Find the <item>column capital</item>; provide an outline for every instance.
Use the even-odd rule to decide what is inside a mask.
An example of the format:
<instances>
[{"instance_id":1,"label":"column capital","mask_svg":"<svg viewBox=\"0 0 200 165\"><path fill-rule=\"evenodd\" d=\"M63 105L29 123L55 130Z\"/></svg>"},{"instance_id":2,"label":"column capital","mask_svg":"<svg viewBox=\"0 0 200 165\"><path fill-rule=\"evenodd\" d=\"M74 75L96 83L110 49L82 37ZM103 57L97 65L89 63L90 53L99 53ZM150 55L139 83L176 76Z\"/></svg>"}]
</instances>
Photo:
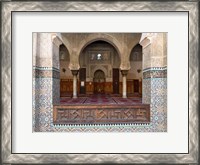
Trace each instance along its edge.
<instances>
[{"instance_id":1,"label":"column capital","mask_svg":"<svg viewBox=\"0 0 200 165\"><path fill-rule=\"evenodd\" d=\"M79 71L80 70L71 70L72 74L76 76L77 76L77 75Z\"/></svg>"},{"instance_id":2,"label":"column capital","mask_svg":"<svg viewBox=\"0 0 200 165\"><path fill-rule=\"evenodd\" d=\"M129 70L121 70L121 72L122 76L126 76L127 75Z\"/></svg>"}]
</instances>

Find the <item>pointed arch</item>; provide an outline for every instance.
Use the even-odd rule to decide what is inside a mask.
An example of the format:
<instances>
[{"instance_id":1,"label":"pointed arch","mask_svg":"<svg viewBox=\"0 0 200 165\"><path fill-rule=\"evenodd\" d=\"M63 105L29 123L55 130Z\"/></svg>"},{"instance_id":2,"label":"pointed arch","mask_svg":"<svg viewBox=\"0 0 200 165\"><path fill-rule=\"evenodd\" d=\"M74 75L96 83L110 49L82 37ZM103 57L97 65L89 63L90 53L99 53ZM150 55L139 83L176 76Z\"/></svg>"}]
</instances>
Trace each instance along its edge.
<instances>
[{"instance_id":1,"label":"pointed arch","mask_svg":"<svg viewBox=\"0 0 200 165\"><path fill-rule=\"evenodd\" d=\"M112 36L108 34L96 33L88 35L88 37L81 42L78 49L77 48L78 52L79 59L82 52L87 46L96 41L104 41L108 43L114 47L117 52L119 56L121 62L122 55L121 44Z\"/></svg>"}]
</instances>

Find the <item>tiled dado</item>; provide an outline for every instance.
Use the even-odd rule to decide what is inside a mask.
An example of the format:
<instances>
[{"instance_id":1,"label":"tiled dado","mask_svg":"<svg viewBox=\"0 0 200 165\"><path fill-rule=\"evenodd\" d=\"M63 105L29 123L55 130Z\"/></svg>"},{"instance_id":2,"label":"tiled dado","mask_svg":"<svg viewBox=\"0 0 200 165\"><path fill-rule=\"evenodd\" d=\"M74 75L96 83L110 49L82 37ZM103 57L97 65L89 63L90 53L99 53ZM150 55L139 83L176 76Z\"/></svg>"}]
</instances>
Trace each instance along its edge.
<instances>
[{"instance_id":1,"label":"tiled dado","mask_svg":"<svg viewBox=\"0 0 200 165\"><path fill-rule=\"evenodd\" d=\"M36 78L51 78L60 79L60 71L58 69L49 67L33 67L33 77Z\"/></svg>"},{"instance_id":2,"label":"tiled dado","mask_svg":"<svg viewBox=\"0 0 200 165\"><path fill-rule=\"evenodd\" d=\"M147 125L139 125L141 124L135 125L131 124L109 125L101 125L103 124L97 125L78 125L74 126L68 125L69 126L58 125L54 125L53 120L53 105L59 103L59 99L60 93L59 87L60 81L56 78L51 79L53 70L52 68L38 67L34 68L35 74L37 70L39 73L39 75L33 77L33 128L34 132L166 132L167 130L167 78L147 78L143 80L143 99L146 103L150 104L151 111L150 116L150 120L151 122ZM166 68L152 68L151 67L151 71L162 70L166 70ZM51 73L49 78L45 75L48 71ZM150 69L145 69L144 72L150 71ZM41 77L41 73L45 72ZM59 73L59 70L56 71Z\"/></svg>"},{"instance_id":3,"label":"tiled dado","mask_svg":"<svg viewBox=\"0 0 200 165\"><path fill-rule=\"evenodd\" d=\"M152 68L148 68L143 70L143 79L152 78L167 78L167 68L165 67L156 67Z\"/></svg>"}]
</instances>

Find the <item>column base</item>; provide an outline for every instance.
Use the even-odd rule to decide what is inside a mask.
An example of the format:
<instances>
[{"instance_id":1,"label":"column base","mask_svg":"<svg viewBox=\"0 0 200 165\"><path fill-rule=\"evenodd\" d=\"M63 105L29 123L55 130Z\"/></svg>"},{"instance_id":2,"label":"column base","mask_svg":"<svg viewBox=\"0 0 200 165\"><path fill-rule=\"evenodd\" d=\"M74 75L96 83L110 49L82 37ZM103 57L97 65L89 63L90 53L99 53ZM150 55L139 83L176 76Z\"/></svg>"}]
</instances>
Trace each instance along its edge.
<instances>
[{"instance_id":1,"label":"column base","mask_svg":"<svg viewBox=\"0 0 200 165\"><path fill-rule=\"evenodd\" d=\"M72 98L79 98L77 96L73 96Z\"/></svg>"}]
</instances>

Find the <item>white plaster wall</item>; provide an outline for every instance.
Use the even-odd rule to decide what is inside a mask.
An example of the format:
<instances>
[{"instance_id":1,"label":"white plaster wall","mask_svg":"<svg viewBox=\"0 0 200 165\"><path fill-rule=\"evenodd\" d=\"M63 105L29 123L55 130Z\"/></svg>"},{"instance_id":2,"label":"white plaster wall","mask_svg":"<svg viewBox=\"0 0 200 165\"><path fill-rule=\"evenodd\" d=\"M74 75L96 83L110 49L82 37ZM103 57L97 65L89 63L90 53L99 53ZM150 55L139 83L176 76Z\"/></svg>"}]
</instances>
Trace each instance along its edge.
<instances>
[{"instance_id":1,"label":"white plaster wall","mask_svg":"<svg viewBox=\"0 0 200 165\"><path fill-rule=\"evenodd\" d=\"M63 79L72 79L73 77L71 71L68 67L69 65L69 61L60 61L60 78ZM63 70L63 68L67 71L63 72L62 68Z\"/></svg>"},{"instance_id":2,"label":"white plaster wall","mask_svg":"<svg viewBox=\"0 0 200 165\"><path fill-rule=\"evenodd\" d=\"M127 78L128 79L137 79L141 80L142 78L142 61L133 61L129 62L131 63L131 68L128 73ZM140 69L141 70L139 74L137 70Z\"/></svg>"}]
</instances>

